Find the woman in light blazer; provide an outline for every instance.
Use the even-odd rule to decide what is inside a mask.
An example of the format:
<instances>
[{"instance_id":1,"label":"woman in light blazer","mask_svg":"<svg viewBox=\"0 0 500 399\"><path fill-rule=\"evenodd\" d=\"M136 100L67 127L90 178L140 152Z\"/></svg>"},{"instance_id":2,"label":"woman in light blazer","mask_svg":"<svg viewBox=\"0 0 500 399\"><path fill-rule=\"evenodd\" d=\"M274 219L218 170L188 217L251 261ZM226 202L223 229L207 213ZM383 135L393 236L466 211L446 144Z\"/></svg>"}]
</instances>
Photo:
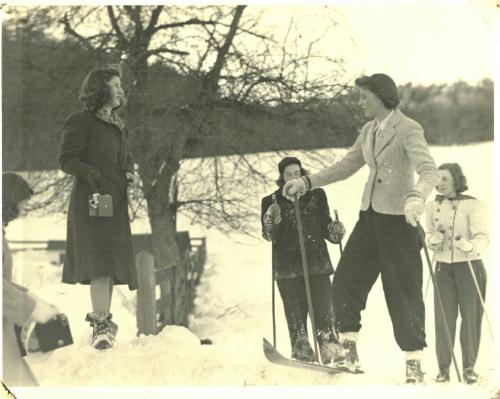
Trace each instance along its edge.
<instances>
[{"instance_id":1,"label":"woman in light blazer","mask_svg":"<svg viewBox=\"0 0 500 399\"><path fill-rule=\"evenodd\" d=\"M426 207L427 244L435 252L436 268L435 274L437 285L443 304L445 316L453 343L455 338L457 316L460 310L461 319L460 338L462 354L463 378L466 383L477 383L478 376L474 370L480 342L483 311L481 296L484 302L486 286L486 273L481 257L489 242L487 213L485 205L474 197L462 194L467 188L466 179L459 164L455 163L445 163L439 167L440 179L437 188L440 193L434 201L428 203ZM449 371L452 356L448 346L444 322L441 314L437 310L437 293L435 293L435 321L436 349L439 371L436 382L446 382L450 380ZM480 292L476 289L475 278Z\"/></svg>"},{"instance_id":2,"label":"woman in light blazer","mask_svg":"<svg viewBox=\"0 0 500 399\"><path fill-rule=\"evenodd\" d=\"M402 351L406 351L406 382L419 383L423 381L420 359L422 350L425 346L425 309L422 294L422 261L420 255L420 245L416 228L418 220L425 210L425 201L437 183L439 177L434 161L429 152L422 127L415 121L407 117L398 109L399 101L397 87L393 80L383 73L358 78L355 83L360 93L360 104L366 116L371 119L363 127L354 145L339 162L318 173L288 182L283 189L283 195L292 199L312 189L348 178L366 164L371 169L362 199L359 219L349 238L333 279L332 292L336 327L340 333L340 337L345 356L344 365L353 369L359 368L356 346L357 335L361 327L361 311L365 308L368 294L380 273L396 341ZM414 182L415 171L419 176L418 182Z\"/></svg>"}]
</instances>

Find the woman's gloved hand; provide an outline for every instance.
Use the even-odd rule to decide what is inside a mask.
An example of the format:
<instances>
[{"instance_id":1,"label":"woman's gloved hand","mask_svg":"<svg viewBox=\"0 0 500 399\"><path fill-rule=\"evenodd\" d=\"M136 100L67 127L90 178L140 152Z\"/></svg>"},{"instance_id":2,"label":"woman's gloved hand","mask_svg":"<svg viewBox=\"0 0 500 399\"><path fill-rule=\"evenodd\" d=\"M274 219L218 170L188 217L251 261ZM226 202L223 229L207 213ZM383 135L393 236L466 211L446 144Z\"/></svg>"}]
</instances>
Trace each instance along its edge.
<instances>
[{"instance_id":1,"label":"woman's gloved hand","mask_svg":"<svg viewBox=\"0 0 500 399\"><path fill-rule=\"evenodd\" d=\"M264 216L264 221L266 222L270 222L275 225L280 223L281 221L281 210L279 205L277 204L273 204L268 207L268 208Z\"/></svg>"},{"instance_id":2,"label":"woman's gloved hand","mask_svg":"<svg viewBox=\"0 0 500 399\"><path fill-rule=\"evenodd\" d=\"M99 171L94 169L89 174L87 178L88 181L92 191L92 193L98 193L103 194L104 186L104 180L103 180Z\"/></svg>"},{"instance_id":3,"label":"woman's gloved hand","mask_svg":"<svg viewBox=\"0 0 500 399\"><path fill-rule=\"evenodd\" d=\"M456 237L455 240L455 247L465 253L471 252L474 248L473 244L468 240L464 238Z\"/></svg>"},{"instance_id":4,"label":"woman's gloved hand","mask_svg":"<svg viewBox=\"0 0 500 399\"><path fill-rule=\"evenodd\" d=\"M282 195L286 198L291 201L295 201L295 197L303 196L307 191L307 183L303 177L288 181L283 187L282 191Z\"/></svg>"},{"instance_id":5,"label":"woman's gloved hand","mask_svg":"<svg viewBox=\"0 0 500 399\"><path fill-rule=\"evenodd\" d=\"M434 251L438 251L442 249L442 247L444 240L444 234L438 231L436 231L429 237L428 242L429 248Z\"/></svg>"},{"instance_id":6,"label":"woman's gloved hand","mask_svg":"<svg viewBox=\"0 0 500 399\"><path fill-rule=\"evenodd\" d=\"M330 241L335 244L339 244L342 240L342 239L345 234L345 228L342 222L338 221L332 221L327 225L328 234Z\"/></svg>"},{"instance_id":7,"label":"woman's gloved hand","mask_svg":"<svg viewBox=\"0 0 500 399\"><path fill-rule=\"evenodd\" d=\"M54 305L48 303L42 300L35 296L36 302L35 307L30 317L30 319L38 323L43 324L47 323L50 320L56 317L60 313L58 308Z\"/></svg>"}]
</instances>

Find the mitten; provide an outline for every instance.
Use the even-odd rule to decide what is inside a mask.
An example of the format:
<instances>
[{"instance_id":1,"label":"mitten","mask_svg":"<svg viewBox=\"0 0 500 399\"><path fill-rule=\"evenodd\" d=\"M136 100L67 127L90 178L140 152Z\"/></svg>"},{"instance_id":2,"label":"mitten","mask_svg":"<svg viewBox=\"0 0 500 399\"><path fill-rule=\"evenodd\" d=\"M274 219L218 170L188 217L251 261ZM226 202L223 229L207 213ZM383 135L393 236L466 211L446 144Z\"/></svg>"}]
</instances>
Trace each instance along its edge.
<instances>
[{"instance_id":1,"label":"mitten","mask_svg":"<svg viewBox=\"0 0 500 399\"><path fill-rule=\"evenodd\" d=\"M424 201L418 197L412 196L407 198L404 209L404 212L407 223L411 224L412 226L416 227L419 220L420 216L424 213L425 209Z\"/></svg>"},{"instance_id":2,"label":"mitten","mask_svg":"<svg viewBox=\"0 0 500 399\"><path fill-rule=\"evenodd\" d=\"M444 241L444 234L438 231L435 231L428 239L428 244L430 249L434 251L437 251L441 249Z\"/></svg>"},{"instance_id":3,"label":"mitten","mask_svg":"<svg viewBox=\"0 0 500 399\"><path fill-rule=\"evenodd\" d=\"M30 319L38 323L43 324L47 322L56 316L59 312L57 307L42 300L37 300L35 307L32 313Z\"/></svg>"},{"instance_id":4,"label":"mitten","mask_svg":"<svg viewBox=\"0 0 500 399\"><path fill-rule=\"evenodd\" d=\"M335 244L339 244L345 234L345 228L342 222L338 221L332 221L327 225L328 234L330 241Z\"/></svg>"},{"instance_id":5,"label":"mitten","mask_svg":"<svg viewBox=\"0 0 500 399\"><path fill-rule=\"evenodd\" d=\"M101 176L99 171L95 169L91 171L87 177L90 186L93 193L103 193L104 185L104 181Z\"/></svg>"},{"instance_id":6,"label":"mitten","mask_svg":"<svg viewBox=\"0 0 500 399\"><path fill-rule=\"evenodd\" d=\"M456 239L455 243L455 247L465 253L471 252L474 248L473 244L468 240L464 238L459 238L458 240Z\"/></svg>"}]
</instances>

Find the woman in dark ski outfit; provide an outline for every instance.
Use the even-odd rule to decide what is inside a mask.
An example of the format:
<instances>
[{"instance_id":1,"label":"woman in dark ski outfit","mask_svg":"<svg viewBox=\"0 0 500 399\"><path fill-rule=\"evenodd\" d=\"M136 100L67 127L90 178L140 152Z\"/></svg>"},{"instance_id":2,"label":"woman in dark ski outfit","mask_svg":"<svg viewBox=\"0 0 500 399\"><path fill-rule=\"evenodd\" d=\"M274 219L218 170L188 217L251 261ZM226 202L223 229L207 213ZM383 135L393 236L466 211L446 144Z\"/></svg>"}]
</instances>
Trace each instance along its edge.
<instances>
[{"instance_id":1,"label":"woman in dark ski outfit","mask_svg":"<svg viewBox=\"0 0 500 399\"><path fill-rule=\"evenodd\" d=\"M64 124L59 164L63 171L75 177L68 210L66 256L63 271L63 282L71 284L89 284L93 310L86 318L93 328L92 339L93 346L98 349L106 349L113 345L117 325L111 322L110 306L113 286L117 284L127 284L130 289L137 289L137 279L132 247L131 232L128 211L127 187L128 183L136 184L138 179L134 172L127 141L127 131L124 123L116 114L116 110L124 104L125 99L120 80L121 72L118 66L107 66L90 71L83 83L80 98L86 109L70 116ZM89 196L95 193L112 195L113 213L112 217L101 217L89 216Z\"/></svg>"},{"instance_id":2,"label":"woman in dark ski outfit","mask_svg":"<svg viewBox=\"0 0 500 399\"><path fill-rule=\"evenodd\" d=\"M279 189L262 199L261 216L263 235L265 239L272 242L272 256L273 272L283 303L289 331L293 358L306 361L314 361L314 354L307 336L307 322L308 308L294 204L281 195L281 190L285 182L298 178L306 173L299 159L292 157L286 157L278 165L280 176L277 182ZM329 276L334 272L324 238L334 243L339 243L344 233L344 228L340 222L333 222L330 216L326 195L322 189L316 189L299 198L304 234L312 301L315 319L316 331L323 363L330 363L335 352L337 342L333 329L330 287L331 283Z\"/></svg>"},{"instance_id":3,"label":"woman in dark ski outfit","mask_svg":"<svg viewBox=\"0 0 500 399\"><path fill-rule=\"evenodd\" d=\"M436 263L436 278L452 340L454 342L458 312L461 316L460 340L462 356L463 378L466 383L476 383L479 377L474 370L480 344L483 307L470 269L472 269L484 302L486 287L486 271L481 257L489 243L487 210L484 204L473 197L462 194L467 188L466 180L459 163L446 163L439 167L440 179L437 188L440 193L434 201L428 203L426 207L426 222L428 233L427 240L429 247L433 250ZM437 296L435 293L435 317L436 351L439 368L439 373L436 382L446 382L450 380L449 371L452 356L448 347L446 333L442 317L437 308Z\"/></svg>"}]
</instances>

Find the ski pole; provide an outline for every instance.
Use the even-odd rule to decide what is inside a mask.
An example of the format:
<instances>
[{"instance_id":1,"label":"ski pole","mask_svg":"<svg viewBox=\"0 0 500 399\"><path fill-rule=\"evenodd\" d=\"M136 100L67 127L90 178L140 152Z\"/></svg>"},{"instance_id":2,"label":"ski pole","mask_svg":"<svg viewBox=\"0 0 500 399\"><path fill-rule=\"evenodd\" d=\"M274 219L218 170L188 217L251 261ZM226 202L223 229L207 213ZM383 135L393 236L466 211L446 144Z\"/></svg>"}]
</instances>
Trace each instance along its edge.
<instances>
[{"instance_id":1,"label":"ski pole","mask_svg":"<svg viewBox=\"0 0 500 399\"><path fill-rule=\"evenodd\" d=\"M274 269L274 260L272 263L272 315L273 337L273 346L275 350L276 348L276 323L275 302L275 290ZM273 193L272 198L273 204L277 206L277 203L276 194Z\"/></svg>"},{"instance_id":2,"label":"ski pole","mask_svg":"<svg viewBox=\"0 0 500 399\"><path fill-rule=\"evenodd\" d=\"M339 219L337 210L335 208L334 212L335 216L335 221L338 222L339 222ZM343 248L341 240L340 240L339 244L340 254L342 257L343 249Z\"/></svg>"},{"instance_id":3,"label":"ski pole","mask_svg":"<svg viewBox=\"0 0 500 399\"><path fill-rule=\"evenodd\" d=\"M481 293L480 289L472 264L470 260L467 260L468 266L477 291L477 293L481 302L482 308L487 321L491 338L493 341L493 331L492 326L490 322L483 297Z\"/></svg>"},{"instance_id":4,"label":"ski pole","mask_svg":"<svg viewBox=\"0 0 500 399\"><path fill-rule=\"evenodd\" d=\"M424 302L426 300L430 285L431 280L431 276L429 274L429 276L426 283L424 298ZM431 263L434 267L435 252L433 255L433 257Z\"/></svg>"},{"instance_id":5,"label":"ski pole","mask_svg":"<svg viewBox=\"0 0 500 399\"><path fill-rule=\"evenodd\" d=\"M275 291L274 270L274 264L272 267L272 317L273 337L273 346L275 350L276 348L276 328L275 307Z\"/></svg>"},{"instance_id":6,"label":"ski pole","mask_svg":"<svg viewBox=\"0 0 500 399\"><path fill-rule=\"evenodd\" d=\"M302 224L299 205L299 196L296 196L294 203L297 225L302 262L305 286L308 305L309 314L311 322L313 333L314 344L315 360L318 361L318 345L316 333L316 328L311 296L309 280L304 237L303 235Z\"/></svg>"},{"instance_id":7,"label":"ski pole","mask_svg":"<svg viewBox=\"0 0 500 399\"><path fill-rule=\"evenodd\" d=\"M428 266L431 279L433 284L435 288L435 294L437 298L440 311L445 329L449 349L451 353L453 362L459 382L463 382L462 381L459 371L457 362L453 348L453 344L443 305L442 300L437 283L434 276L433 272L430 258L425 240L425 233L420 223L417 221L417 228L418 236L421 242L422 247L423 247Z\"/></svg>"}]
</instances>

